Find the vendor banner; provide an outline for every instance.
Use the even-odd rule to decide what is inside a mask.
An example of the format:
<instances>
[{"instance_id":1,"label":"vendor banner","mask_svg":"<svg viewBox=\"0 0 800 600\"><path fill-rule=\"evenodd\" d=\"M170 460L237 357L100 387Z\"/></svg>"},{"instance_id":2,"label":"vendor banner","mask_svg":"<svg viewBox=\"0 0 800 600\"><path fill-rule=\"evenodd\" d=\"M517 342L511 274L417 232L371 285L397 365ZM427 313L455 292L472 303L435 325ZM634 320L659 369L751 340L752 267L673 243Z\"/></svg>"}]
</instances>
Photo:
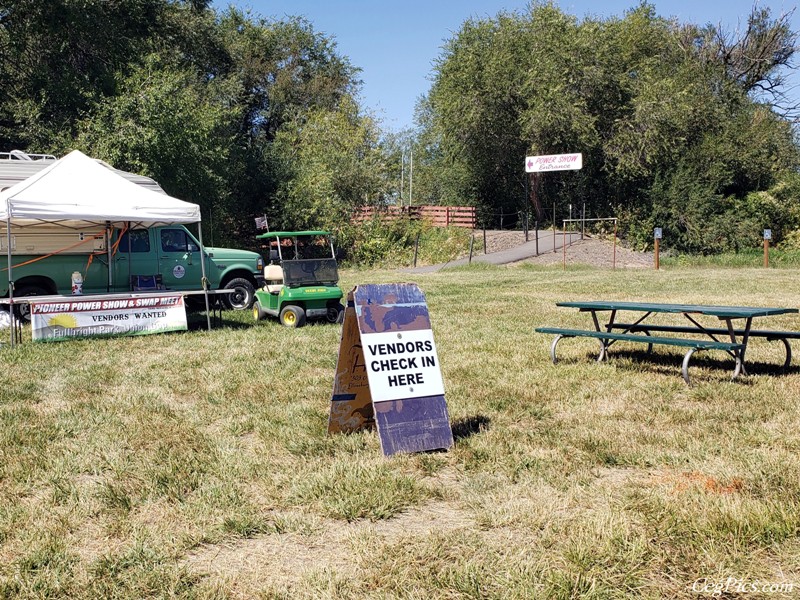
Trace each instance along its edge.
<instances>
[{"instance_id":1,"label":"vendor banner","mask_svg":"<svg viewBox=\"0 0 800 600\"><path fill-rule=\"evenodd\" d=\"M89 297L52 302L30 302L32 331L32 340L37 341L59 341L81 337L116 336L125 335L129 336L187 330L187 322L183 295L169 295L165 296L93 300Z\"/></svg>"}]
</instances>

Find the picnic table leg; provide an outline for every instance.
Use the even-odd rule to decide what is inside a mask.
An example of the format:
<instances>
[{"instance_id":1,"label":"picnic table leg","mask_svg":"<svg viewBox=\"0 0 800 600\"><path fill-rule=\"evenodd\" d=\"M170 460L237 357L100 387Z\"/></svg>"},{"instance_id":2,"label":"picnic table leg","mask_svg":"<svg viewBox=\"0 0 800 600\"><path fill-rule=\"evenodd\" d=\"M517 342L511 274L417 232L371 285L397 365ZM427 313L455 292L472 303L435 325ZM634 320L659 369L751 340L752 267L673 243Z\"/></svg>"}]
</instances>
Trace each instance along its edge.
<instances>
[{"instance_id":1,"label":"picnic table leg","mask_svg":"<svg viewBox=\"0 0 800 600\"><path fill-rule=\"evenodd\" d=\"M564 337L573 337L559 334L555 338L551 346L551 357L553 364L557 364L556 348L559 341ZM602 360L605 355L605 348L603 340L599 339L601 346L601 351L600 358L598 358L598 362Z\"/></svg>"},{"instance_id":2,"label":"picnic table leg","mask_svg":"<svg viewBox=\"0 0 800 600\"><path fill-rule=\"evenodd\" d=\"M783 337L775 336L767 336L766 339L771 342L774 341L779 341L783 343L785 350L785 355L786 357L782 369L783 372L787 372L791 365L792 357L792 353L790 344L787 338Z\"/></svg>"},{"instance_id":3,"label":"picnic table leg","mask_svg":"<svg viewBox=\"0 0 800 600\"><path fill-rule=\"evenodd\" d=\"M553 364L558 363L558 358L556 358L556 347L561 340L561 338L567 337L571 337L573 336L560 334L553 340L553 344L550 347L550 356L553 360Z\"/></svg>"},{"instance_id":4,"label":"picnic table leg","mask_svg":"<svg viewBox=\"0 0 800 600\"><path fill-rule=\"evenodd\" d=\"M786 358L785 362L783 366L783 371L788 371L790 367L792 358L791 346L790 345L788 339L784 338L776 338L784 343L786 354Z\"/></svg>"},{"instance_id":5,"label":"picnic table leg","mask_svg":"<svg viewBox=\"0 0 800 600\"><path fill-rule=\"evenodd\" d=\"M682 375L687 385L690 385L690 381L688 372L689 364L691 358L694 353L697 349L692 347L686 354L683 361L682 366Z\"/></svg>"},{"instance_id":6,"label":"picnic table leg","mask_svg":"<svg viewBox=\"0 0 800 600\"><path fill-rule=\"evenodd\" d=\"M598 339L601 347L600 352L597 359L597 362L602 362L607 359L608 341L602 339Z\"/></svg>"},{"instance_id":7,"label":"picnic table leg","mask_svg":"<svg viewBox=\"0 0 800 600\"><path fill-rule=\"evenodd\" d=\"M600 353L597 358L597 362L603 362L606 358L606 351L609 345L608 340L598 338L597 342L600 342ZM594 321L594 325L595 331L603 331L600 327L600 321L597 320L597 310L592 310L592 321ZM609 325L614 322L614 316L617 311L611 311L611 318L609 321ZM607 326L607 331L611 331L611 327Z\"/></svg>"},{"instance_id":8,"label":"picnic table leg","mask_svg":"<svg viewBox=\"0 0 800 600\"><path fill-rule=\"evenodd\" d=\"M750 331L752 323L752 317L746 319L745 327L741 342L743 346L742 350L735 351L735 356L736 364L732 378L735 379L741 374L748 375L744 362L746 349L749 338ZM730 317L723 320L725 320L732 343L737 343L735 331Z\"/></svg>"},{"instance_id":9,"label":"picnic table leg","mask_svg":"<svg viewBox=\"0 0 800 600\"><path fill-rule=\"evenodd\" d=\"M556 336L551 346L551 357L553 364L557 364L556 349L558 342L565 336L560 335L556 335Z\"/></svg>"},{"instance_id":10,"label":"picnic table leg","mask_svg":"<svg viewBox=\"0 0 800 600\"><path fill-rule=\"evenodd\" d=\"M652 354L653 348L653 344L649 342L647 349L648 354ZM651 335L649 331L650 330L643 330L642 332L645 336L650 337Z\"/></svg>"},{"instance_id":11,"label":"picnic table leg","mask_svg":"<svg viewBox=\"0 0 800 600\"><path fill-rule=\"evenodd\" d=\"M606 340L599 338L598 341L600 342L601 348L600 353L597 359L597 362L603 362L607 357L607 350L613 341L614 340ZM611 332L617 310L612 310L610 315L609 322L606 326L606 332ZM602 331L597 315L597 311L593 310L591 312L596 331Z\"/></svg>"}]
</instances>

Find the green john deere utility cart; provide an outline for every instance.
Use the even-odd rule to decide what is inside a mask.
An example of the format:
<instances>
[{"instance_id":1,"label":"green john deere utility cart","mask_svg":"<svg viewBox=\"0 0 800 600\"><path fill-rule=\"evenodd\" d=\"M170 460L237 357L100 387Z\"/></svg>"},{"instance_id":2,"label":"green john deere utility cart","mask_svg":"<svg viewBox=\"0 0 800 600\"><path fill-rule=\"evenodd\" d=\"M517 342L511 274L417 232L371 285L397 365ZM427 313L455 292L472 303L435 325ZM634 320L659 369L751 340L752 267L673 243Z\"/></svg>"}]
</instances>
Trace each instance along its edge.
<instances>
[{"instance_id":1,"label":"green john deere utility cart","mask_svg":"<svg viewBox=\"0 0 800 600\"><path fill-rule=\"evenodd\" d=\"M323 231L296 231L292 232L270 232L257 236L269 249L269 263L264 269L265 285L256 291L253 312L255 320L261 320L269 316L277 317L283 325L290 327L301 327L310 319L323 319L332 323L341 322L344 309L342 302L343 293L338 286L338 268L330 232Z\"/></svg>"}]
</instances>

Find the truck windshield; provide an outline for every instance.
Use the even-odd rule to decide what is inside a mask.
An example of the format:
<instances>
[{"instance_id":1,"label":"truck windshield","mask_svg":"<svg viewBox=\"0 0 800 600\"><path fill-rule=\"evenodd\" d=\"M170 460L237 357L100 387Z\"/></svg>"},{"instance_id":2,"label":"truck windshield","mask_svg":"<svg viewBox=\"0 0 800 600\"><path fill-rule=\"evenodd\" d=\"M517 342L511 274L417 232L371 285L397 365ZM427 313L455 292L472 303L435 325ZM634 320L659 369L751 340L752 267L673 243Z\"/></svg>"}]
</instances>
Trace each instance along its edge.
<instances>
[{"instance_id":1,"label":"truck windshield","mask_svg":"<svg viewBox=\"0 0 800 600\"><path fill-rule=\"evenodd\" d=\"M284 285L291 287L297 287L315 285L327 285L332 286L337 284L338 280L337 260L333 258L325 258L323 259L287 260L282 260L282 265L284 276Z\"/></svg>"}]
</instances>

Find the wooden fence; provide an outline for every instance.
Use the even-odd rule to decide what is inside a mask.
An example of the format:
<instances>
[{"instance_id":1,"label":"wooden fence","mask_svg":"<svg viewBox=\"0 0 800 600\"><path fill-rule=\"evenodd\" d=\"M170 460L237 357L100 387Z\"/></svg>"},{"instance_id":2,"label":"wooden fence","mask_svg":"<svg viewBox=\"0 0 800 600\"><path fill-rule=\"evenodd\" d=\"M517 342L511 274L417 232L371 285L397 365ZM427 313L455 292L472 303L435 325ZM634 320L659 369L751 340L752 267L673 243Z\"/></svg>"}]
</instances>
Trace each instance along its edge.
<instances>
[{"instance_id":1,"label":"wooden fence","mask_svg":"<svg viewBox=\"0 0 800 600\"><path fill-rule=\"evenodd\" d=\"M434 226L441 227L452 226L469 228L473 229L477 227L476 207L456 206L442 206L426 205L422 206L399 207L395 206L378 209L371 207L363 207L354 217L355 222L363 222L375 218L376 213L382 221L390 221L402 218L407 218L415 220L424 219L430 221Z\"/></svg>"}]
</instances>

